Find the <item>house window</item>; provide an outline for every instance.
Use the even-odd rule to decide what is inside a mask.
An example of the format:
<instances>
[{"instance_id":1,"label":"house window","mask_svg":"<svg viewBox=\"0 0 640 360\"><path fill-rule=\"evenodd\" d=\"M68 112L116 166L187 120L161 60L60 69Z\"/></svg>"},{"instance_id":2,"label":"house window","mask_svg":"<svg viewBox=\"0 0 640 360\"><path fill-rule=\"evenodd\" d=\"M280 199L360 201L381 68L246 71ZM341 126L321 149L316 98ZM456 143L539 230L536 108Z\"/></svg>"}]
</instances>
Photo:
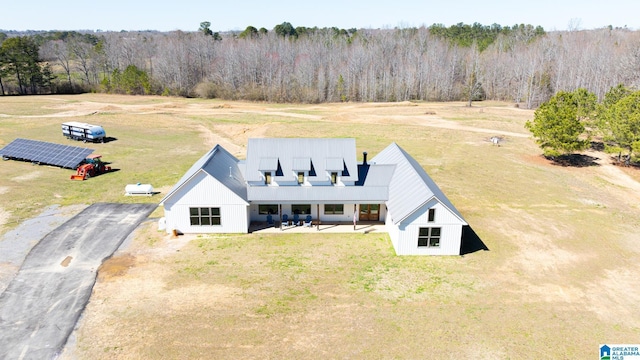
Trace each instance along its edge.
<instances>
[{"instance_id":1,"label":"house window","mask_svg":"<svg viewBox=\"0 0 640 360\"><path fill-rule=\"evenodd\" d=\"M209 208L208 206L203 208L189 208L190 214L190 224L193 226L200 226L221 225L221 221L220 208L218 207Z\"/></svg>"},{"instance_id":2,"label":"house window","mask_svg":"<svg viewBox=\"0 0 640 360\"><path fill-rule=\"evenodd\" d=\"M278 205L274 204L260 204L259 207L259 213L260 215L277 214L278 212Z\"/></svg>"},{"instance_id":3,"label":"house window","mask_svg":"<svg viewBox=\"0 0 640 360\"><path fill-rule=\"evenodd\" d=\"M342 204L325 204L324 207L324 213L327 214L344 214L344 205Z\"/></svg>"},{"instance_id":4,"label":"house window","mask_svg":"<svg viewBox=\"0 0 640 360\"><path fill-rule=\"evenodd\" d=\"M293 214L311 214L311 205L309 204L292 204L291 206L291 210Z\"/></svg>"},{"instance_id":5,"label":"house window","mask_svg":"<svg viewBox=\"0 0 640 360\"><path fill-rule=\"evenodd\" d=\"M304 181L304 172L298 172L297 174L298 184L302 184Z\"/></svg>"},{"instance_id":6,"label":"house window","mask_svg":"<svg viewBox=\"0 0 640 360\"><path fill-rule=\"evenodd\" d=\"M331 172L331 182L332 184L336 184L337 182L337 172Z\"/></svg>"},{"instance_id":7,"label":"house window","mask_svg":"<svg viewBox=\"0 0 640 360\"><path fill-rule=\"evenodd\" d=\"M441 231L441 227L428 227L426 228L420 228L419 230L418 243L418 247L439 247L440 241Z\"/></svg>"},{"instance_id":8,"label":"house window","mask_svg":"<svg viewBox=\"0 0 640 360\"><path fill-rule=\"evenodd\" d=\"M271 180L272 180L271 176L271 172L265 172L265 184L267 185L271 184Z\"/></svg>"},{"instance_id":9,"label":"house window","mask_svg":"<svg viewBox=\"0 0 640 360\"><path fill-rule=\"evenodd\" d=\"M430 208L428 211L428 222L434 222L435 220L435 208Z\"/></svg>"}]
</instances>

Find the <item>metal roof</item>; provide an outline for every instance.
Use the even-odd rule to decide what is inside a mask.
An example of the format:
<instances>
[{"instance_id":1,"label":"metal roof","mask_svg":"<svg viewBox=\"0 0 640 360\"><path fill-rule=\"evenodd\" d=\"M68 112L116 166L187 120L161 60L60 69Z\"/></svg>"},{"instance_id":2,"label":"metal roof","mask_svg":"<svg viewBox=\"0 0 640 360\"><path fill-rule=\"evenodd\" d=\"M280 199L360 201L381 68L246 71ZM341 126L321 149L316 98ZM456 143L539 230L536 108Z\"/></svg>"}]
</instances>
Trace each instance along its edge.
<instances>
[{"instance_id":1,"label":"metal roof","mask_svg":"<svg viewBox=\"0 0 640 360\"><path fill-rule=\"evenodd\" d=\"M292 170L299 171L309 171L311 168L311 159L308 157L304 158L293 158L292 161Z\"/></svg>"},{"instance_id":2,"label":"metal roof","mask_svg":"<svg viewBox=\"0 0 640 360\"><path fill-rule=\"evenodd\" d=\"M441 190L429 176L419 163L395 143L394 142L370 160L371 163L380 164L396 164L396 169L393 174L389 189L389 198L387 205L393 217L392 221L397 224L409 216L434 197L437 200L452 212L465 224L467 223L459 212Z\"/></svg>"},{"instance_id":3,"label":"metal roof","mask_svg":"<svg viewBox=\"0 0 640 360\"><path fill-rule=\"evenodd\" d=\"M277 165L278 159L276 158L261 158L259 162L259 165L258 170L263 171L273 171L277 170Z\"/></svg>"},{"instance_id":4,"label":"metal roof","mask_svg":"<svg viewBox=\"0 0 640 360\"><path fill-rule=\"evenodd\" d=\"M370 165L367 176L362 186L337 186L333 185L319 186L289 185L291 186L269 186L265 185L255 186L249 186L247 196L248 200L252 202L291 203L303 203L307 202L320 203L333 203L337 202L341 203L386 202L389 198L389 185L394 171L395 165Z\"/></svg>"},{"instance_id":5,"label":"metal roof","mask_svg":"<svg viewBox=\"0 0 640 360\"><path fill-rule=\"evenodd\" d=\"M296 203L304 203L308 202L319 203L352 203L373 202L380 203L388 200L389 192L387 186L369 187L345 186L252 186L248 188L248 197L251 202Z\"/></svg>"},{"instance_id":6,"label":"metal roof","mask_svg":"<svg viewBox=\"0 0 640 360\"><path fill-rule=\"evenodd\" d=\"M343 174L342 181L349 182L358 180L355 139L349 138L252 138L248 140L245 179L249 181L262 181L262 171L276 169L265 169L267 161L272 164L272 160L262 160L276 158L282 169L282 176L275 175L275 181L296 181L296 171L309 171L312 163L316 176L309 176L309 181L328 181L330 176L329 171L342 171L346 168L349 175ZM332 168L327 168L327 159L337 159L330 161ZM334 169L336 160L339 165Z\"/></svg>"},{"instance_id":7,"label":"metal roof","mask_svg":"<svg viewBox=\"0 0 640 360\"><path fill-rule=\"evenodd\" d=\"M326 161L326 169L332 171L342 171L344 166L343 163L343 159L341 158L327 158Z\"/></svg>"},{"instance_id":8,"label":"metal roof","mask_svg":"<svg viewBox=\"0 0 640 360\"><path fill-rule=\"evenodd\" d=\"M199 172L203 171L215 178L237 195L247 202L247 189L245 181L241 171L238 165L239 160L227 151L221 145L217 145L197 161L192 166L161 201L160 204L162 204L177 191L186 184Z\"/></svg>"}]
</instances>

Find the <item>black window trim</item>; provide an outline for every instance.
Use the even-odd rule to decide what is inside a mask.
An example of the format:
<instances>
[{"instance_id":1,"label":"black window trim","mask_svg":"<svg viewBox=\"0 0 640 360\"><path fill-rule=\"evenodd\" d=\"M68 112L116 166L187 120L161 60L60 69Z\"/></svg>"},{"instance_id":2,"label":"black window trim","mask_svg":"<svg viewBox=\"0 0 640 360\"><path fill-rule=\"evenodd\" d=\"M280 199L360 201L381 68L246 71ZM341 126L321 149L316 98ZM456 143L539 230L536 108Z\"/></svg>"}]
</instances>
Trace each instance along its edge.
<instances>
[{"instance_id":1,"label":"black window trim","mask_svg":"<svg viewBox=\"0 0 640 360\"><path fill-rule=\"evenodd\" d=\"M442 237L442 227L419 227L418 236L417 247L421 248L425 247L429 248L433 247L434 248L440 248L440 241ZM423 229L427 229L427 235L422 235L420 234ZM437 240L437 245L432 245L432 241ZM421 245L421 241L425 243L424 245ZM433 234L433 233L437 231L437 234Z\"/></svg>"},{"instance_id":2,"label":"black window trim","mask_svg":"<svg viewBox=\"0 0 640 360\"><path fill-rule=\"evenodd\" d=\"M222 226L221 221L221 207L189 207L190 226ZM210 224L203 224L203 219L207 219ZM193 210L197 210L197 214L193 214ZM197 224L193 222L197 218ZM215 220L213 219L217 219L217 224ZM206 212L207 214L202 214Z\"/></svg>"},{"instance_id":3,"label":"black window trim","mask_svg":"<svg viewBox=\"0 0 640 360\"><path fill-rule=\"evenodd\" d=\"M343 215L344 213L344 204L324 204L324 214L331 215ZM341 209L339 210L336 209L337 206L341 206ZM328 206L332 208L329 209L327 208Z\"/></svg>"}]
</instances>

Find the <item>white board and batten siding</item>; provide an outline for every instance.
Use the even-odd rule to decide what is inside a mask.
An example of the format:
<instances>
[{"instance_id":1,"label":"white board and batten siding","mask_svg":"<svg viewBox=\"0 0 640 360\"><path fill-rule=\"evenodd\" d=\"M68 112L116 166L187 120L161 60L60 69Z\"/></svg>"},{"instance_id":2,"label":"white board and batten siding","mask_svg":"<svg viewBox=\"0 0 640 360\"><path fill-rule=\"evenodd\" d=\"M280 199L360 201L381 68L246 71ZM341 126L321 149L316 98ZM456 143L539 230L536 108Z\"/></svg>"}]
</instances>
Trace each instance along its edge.
<instances>
[{"instance_id":1,"label":"white board and batten siding","mask_svg":"<svg viewBox=\"0 0 640 360\"><path fill-rule=\"evenodd\" d=\"M386 221L386 226L397 255L459 255L461 242L462 228L465 223L453 213L439 202L433 200L428 203L397 224L390 220ZM419 229L426 227L437 227L441 228L440 244L436 247L418 246ZM431 207L435 209L435 219L431 222L428 221L428 211Z\"/></svg>"},{"instance_id":2,"label":"white board and batten siding","mask_svg":"<svg viewBox=\"0 0 640 360\"><path fill-rule=\"evenodd\" d=\"M175 229L183 233L247 233L249 226L248 206L246 202L216 179L201 171L194 176L191 180L164 202L167 233ZM190 214L189 209L193 207L219 207L221 215L221 225L203 226L191 226L190 221Z\"/></svg>"}]
</instances>

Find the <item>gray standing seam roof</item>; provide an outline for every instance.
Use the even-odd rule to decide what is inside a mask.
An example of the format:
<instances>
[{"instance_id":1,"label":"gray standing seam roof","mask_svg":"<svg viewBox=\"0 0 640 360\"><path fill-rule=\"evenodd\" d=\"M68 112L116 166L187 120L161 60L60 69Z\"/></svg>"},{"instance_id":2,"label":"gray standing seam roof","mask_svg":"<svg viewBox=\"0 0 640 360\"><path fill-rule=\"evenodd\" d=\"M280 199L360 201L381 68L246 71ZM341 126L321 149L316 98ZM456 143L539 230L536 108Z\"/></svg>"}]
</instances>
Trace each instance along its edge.
<instances>
[{"instance_id":1,"label":"gray standing seam roof","mask_svg":"<svg viewBox=\"0 0 640 360\"><path fill-rule=\"evenodd\" d=\"M196 161L160 202L162 204L183 186L200 171L204 171L219 181L245 201L247 201L247 189L245 181L238 165L239 160L227 151L221 145L216 145L213 149Z\"/></svg>"},{"instance_id":2,"label":"gray standing seam roof","mask_svg":"<svg viewBox=\"0 0 640 360\"><path fill-rule=\"evenodd\" d=\"M392 221L396 224L405 219L431 199L435 198L452 212L466 225L466 222L460 213L429 176L419 163L394 142L381 152L371 159L371 163L380 164L396 164L396 170L393 175L389 189L389 198L387 205L393 217Z\"/></svg>"},{"instance_id":3,"label":"gray standing seam roof","mask_svg":"<svg viewBox=\"0 0 640 360\"><path fill-rule=\"evenodd\" d=\"M282 169L282 176L275 176L275 181L296 181L296 171L309 171L312 163L316 174L315 176L309 176L309 181L329 181L330 171L342 171L346 167L349 175L341 177L344 182L356 181L358 176L355 139L349 138L252 138L248 140L245 174L245 179L250 182L263 181L262 171L271 171L276 169L266 169L268 161L271 165L274 160L264 160L276 158ZM327 167L329 162L331 168ZM337 159L329 161L327 159Z\"/></svg>"},{"instance_id":4,"label":"gray standing seam roof","mask_svg":"<svg viewBox=\"0 0 640 360\"><path fill-rule=\"evenodd\" d=\"M260 203L305 203L309 202L318 203L363 203L370 202L381 203L389 200L389 185L396 165L370 165L368 173L363 185L359 186L336 186L332 185L316 186L288 185L290 186L269 186L265 185L255 186L249 186L247 196L249 201Z\"/></svg>"}]
</instances>

